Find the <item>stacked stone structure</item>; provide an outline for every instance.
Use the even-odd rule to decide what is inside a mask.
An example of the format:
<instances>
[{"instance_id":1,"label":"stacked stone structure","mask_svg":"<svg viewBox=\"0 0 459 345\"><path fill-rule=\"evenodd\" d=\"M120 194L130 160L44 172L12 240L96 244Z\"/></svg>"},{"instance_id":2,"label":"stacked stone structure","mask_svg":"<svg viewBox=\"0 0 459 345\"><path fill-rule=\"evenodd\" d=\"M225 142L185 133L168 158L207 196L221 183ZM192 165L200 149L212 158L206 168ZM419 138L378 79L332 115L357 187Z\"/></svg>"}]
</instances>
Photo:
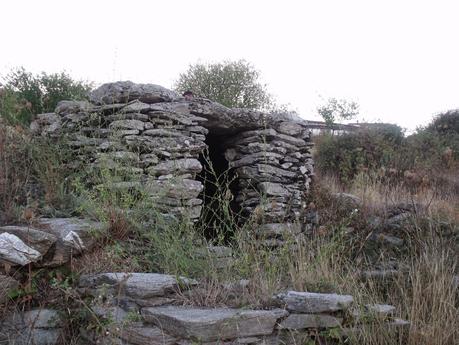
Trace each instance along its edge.
<instances>
[{"instance_id":1,"label":"stacked stone structure","mask_svg":"<svg viewBox=\"0 0 459 345\"><path fill-rule=\"evenodd\" d=\"M203 201L201 195L205 185L197 178L203 168L199 158L209 145L217 145L237 181L232 191L234 199L245 216L262 213L263 222L274 223L296 222L302 220L302 212L313 174L310 135L306 121L287 113L271 114L245 109L230 109L212 101L201 99L186 100L174 92L157 85L126 82L105 84L91 93L90 102L63 101L57 106L55 113L38 115L31 128L40 135L65 137L75 154L75 163L79 168L104 167L117 173L117 179L113 184L113 188L139 188L149 193L160 212L166 215L186 215L195 220L200 217Z\"/></svg>"}]
</instances>

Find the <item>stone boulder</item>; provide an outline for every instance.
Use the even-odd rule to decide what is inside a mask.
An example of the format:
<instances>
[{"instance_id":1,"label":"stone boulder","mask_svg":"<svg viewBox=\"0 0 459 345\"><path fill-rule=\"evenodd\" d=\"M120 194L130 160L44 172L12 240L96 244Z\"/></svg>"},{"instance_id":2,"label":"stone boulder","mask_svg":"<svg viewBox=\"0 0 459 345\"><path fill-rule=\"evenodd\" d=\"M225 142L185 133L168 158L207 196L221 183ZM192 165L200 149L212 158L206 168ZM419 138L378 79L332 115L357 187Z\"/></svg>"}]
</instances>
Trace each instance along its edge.
<instances>
[{"instance_id":1,"label":"stone boulder","mask_svg":"<svg viewBox=\"0 0 459 345\"><path fill-rule=\"evenodd\" d=\"M31 227L25 226L2 226L0 229L0 233L8 233L16 236L22 240L26 245L38 251L43 255L45 255L51 247L57 240L57 237L51 234Z\"/></svg>"},{"instance_id":2,"label":"stone boulder","mask_svg":"<svg viewBox=\"0 0 459 345\"><path fill-rule=\"evenodd\" d=\"M90 100L92 103L101 105L105 104L126 103L133 100L138 100L147 104L163 102L169 102L181 99L181 97L175 92L158 85L152 84L136 84L130 81L121 81L117 82L104 84L90 93Z\"/></svg>"},{"instance_id":3,"label":"stone boulder","mask_svg":"<svg viewBox=\"0 0 459 345\"><path fill-rule=\"evenodd\" d=\"M0 234L0 261L10 265L17 265L24 266L31 263L41 260L42 254L38 251L28 246L18 237L14 235L5 232Z\"/></svg>"},{"instance_id":4,"label":"stone boulder","mask_svg":"<svg viewBox=\"0 0 459 345\"><path fill-rule=\"evenodd\" d=\"M53 257L46 261L43 265L48 266L55 266L60 265L69 261L71 255L76 255L92 249L95 243L95 234L103 231L105 227L104 224L85 219L73 218L42 218L37 222L37 226L42 230L54 235L57 239Z\"/></svg>"}]
</instances>

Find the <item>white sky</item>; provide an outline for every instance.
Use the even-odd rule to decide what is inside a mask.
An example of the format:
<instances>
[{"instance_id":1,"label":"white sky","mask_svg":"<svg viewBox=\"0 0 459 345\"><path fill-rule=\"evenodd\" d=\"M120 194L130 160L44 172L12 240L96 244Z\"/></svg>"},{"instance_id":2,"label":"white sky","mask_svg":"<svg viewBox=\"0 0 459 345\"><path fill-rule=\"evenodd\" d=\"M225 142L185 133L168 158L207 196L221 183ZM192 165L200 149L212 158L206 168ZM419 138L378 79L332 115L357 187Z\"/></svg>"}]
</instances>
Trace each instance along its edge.
<instances>
[{"instance_id":1,"label":"white sky","mask_svg":"<svg viewBox=\"0 0 459 345\"><path fill-rule=\"evenodd\" d=\"M65 70L74 78L94 81L100 83L117 80L154 83L169 87L191 63L243 58L254 64L280 103L288 103L305 118L314 119L316 107L322 103L321 96L343 98L357 101L361 106L361 119L396 123L410 129L428 123L436 112L459 107L459 1L381 0L250 1L186 0L139 1L65 0L0 0L0 75L5 75L11 67L22 66L33 72L57 72Z\"/></svg>"}]
</instances>

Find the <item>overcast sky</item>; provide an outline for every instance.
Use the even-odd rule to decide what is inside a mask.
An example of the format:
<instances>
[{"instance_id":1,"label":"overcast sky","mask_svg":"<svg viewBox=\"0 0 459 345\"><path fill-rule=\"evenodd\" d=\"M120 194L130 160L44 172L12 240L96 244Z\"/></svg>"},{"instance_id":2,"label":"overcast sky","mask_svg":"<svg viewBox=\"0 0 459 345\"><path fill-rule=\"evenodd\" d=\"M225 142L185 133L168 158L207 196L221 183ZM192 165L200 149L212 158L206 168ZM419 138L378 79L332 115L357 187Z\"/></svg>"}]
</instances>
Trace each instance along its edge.
<instances>
[{"instance_id":1,"label":"overcast sky","mask_svg":"<svg viewBox=\"0 0 459 345\"><path fill-rule=\"evenodd\" d=\"M261 73L264 81L280 103L288 103L305 118L316 119L315 110L329 96L357 101L361 107L361 119L396 123L409 129L428 123L436 112L459 107L459 1L385 0L290 1L244 0L219 1L215 0L109 1L95 0L43 0L37 1L5 0L0 3L0 75L4 75L11 67L22 66L33 72L57 72L65 70L73 77L102 83L117 80L157 83L169 88L190 63L243 59L252 63Z\"/></svg>"}]
</instances>

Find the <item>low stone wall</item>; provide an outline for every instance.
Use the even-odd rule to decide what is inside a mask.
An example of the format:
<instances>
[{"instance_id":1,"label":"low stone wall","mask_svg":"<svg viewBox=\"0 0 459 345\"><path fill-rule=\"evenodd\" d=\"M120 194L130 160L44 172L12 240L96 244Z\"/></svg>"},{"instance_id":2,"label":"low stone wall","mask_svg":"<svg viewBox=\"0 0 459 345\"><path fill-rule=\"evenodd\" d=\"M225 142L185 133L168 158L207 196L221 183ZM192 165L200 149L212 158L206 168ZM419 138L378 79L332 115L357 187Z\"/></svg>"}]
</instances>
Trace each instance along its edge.
<instances>
[{"instance_id":1,"label":"low stone wall","mask_svg":"<svg viewBox=\"0 0 459 345\"><path fill-rule=\"evenodd\" d=\"M270 114L244 109L229 109L217 103L202 99L187 101L174 92L153 84L135 84L127 81L103 85L91 94L91 102L64 101L59 103L54 113L37 115L37 119L31 125L32 131L38 135L63 138L73 151L75 169L85 170L104 167L119 174L118 180L114 181L113 188L139 188L149 193L160 212L168 216L185 215L196 220L201 214L203 185L197 178L203 169L199 159L209 144L207 138L210 132L213 138L221 138L219 145L237 181L234 197L246 216L259 212L264 214L264 222L278 223L300 221L313 174L310 135L306 122L290 114Z\"/></svg>"},{"instance_id":2,"label":"low stone wall","mask_svg":"<svg viewBox=\"0 0 459 345\"><path fill-rule=\"evenodd\" d=\"M184 305L184 296L193 296L194 290L200 288L196 281L181 277L151 273L104 273L100 274L82 276L79 283L79 289L82 299L92 301L86 306L97 319L88 318L89 327L81 327L81 336L86 344L162 345L221 344L263 344L267 345L288 344L304 344L315 339L319 343L331 343L357 335L362 326L369 323L386 324L388 331L394 332L394 336L409 324L393 317L395 308L388 305L376 305L356 306L352 296L344 295L289 291L273 296L271 305L264 309L231 308L225 307L209 308ZM57 344L62 337L62 319L56 311L45 309L38 309L17 315L12 315L0 324L0 334L6 339L20 339L26 335L35 345L49 344ZM230 293L237 293L246 285L231 284L220 287Z\"/></svg>"}]
</instances>

